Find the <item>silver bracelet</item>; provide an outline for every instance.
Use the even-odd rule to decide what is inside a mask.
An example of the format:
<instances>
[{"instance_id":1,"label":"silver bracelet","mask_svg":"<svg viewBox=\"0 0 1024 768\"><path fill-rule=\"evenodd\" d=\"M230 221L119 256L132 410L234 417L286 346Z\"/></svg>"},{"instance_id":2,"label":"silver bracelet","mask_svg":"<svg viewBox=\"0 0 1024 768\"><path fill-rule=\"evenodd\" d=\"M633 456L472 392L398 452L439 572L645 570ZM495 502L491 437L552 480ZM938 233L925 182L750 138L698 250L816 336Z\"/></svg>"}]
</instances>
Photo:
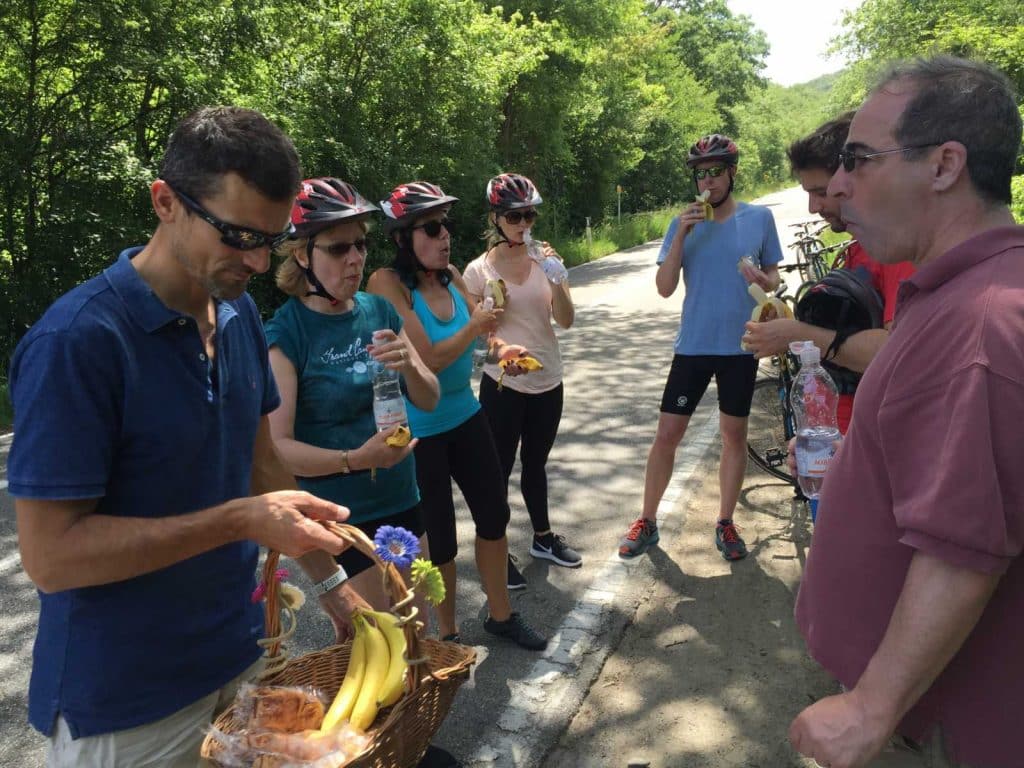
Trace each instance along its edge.
<instances>
[{"instance_id":1,"label":"silver bracelet","mask_svg":"<svg viewBox=\"0 0 1024 768\"><path fill-rule=\"evenodd\" d=\"M345 582L348 578L346 571L339 565L337 570L334 574L323 580L312 585L313 592L316 596L320 596L330 591Z\"/></svg>"}]
</instances>

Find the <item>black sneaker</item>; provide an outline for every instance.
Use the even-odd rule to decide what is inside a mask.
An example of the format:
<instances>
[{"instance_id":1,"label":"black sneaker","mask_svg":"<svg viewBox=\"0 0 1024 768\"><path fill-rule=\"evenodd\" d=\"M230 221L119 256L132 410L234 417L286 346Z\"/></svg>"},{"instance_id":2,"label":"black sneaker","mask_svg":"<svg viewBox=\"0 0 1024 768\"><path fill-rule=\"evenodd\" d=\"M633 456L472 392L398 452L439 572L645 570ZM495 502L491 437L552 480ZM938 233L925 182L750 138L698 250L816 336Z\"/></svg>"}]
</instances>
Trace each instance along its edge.
<instances>
[{"instance_id":1,"label":"black sneaker","mask_svg":"<svg viewBox=\"0 0 1024 768\"><path fill-rule=\"evenodd\" d=\"M545 649L548 641L522 619L519 613L513 612L506 621L497 621L489 616L484 623L484 629L491 634L509 639L525 649L539 651Z\"/></svg>"},{"instance_id":2,"label":"black sneaker","mask_svg":"<svg viewBox=\"0 0 1024 768\"><path fill-rule=\"evenodd\" d=\"M716 546L721 553L724 559L731 561L743 559L748 555L744 540L740 537L732 520L720 520L717 524L715 530L715 538Z\"/></svg>"},{"instance_id":3,"label":"black sneaker","mask_svg":"<svg viewBox=\"0 0 1024 768\"><path fill-rule=\"evenodd\" d=\"M527 588L527 582L516 566L517 559L513 555L508 555L507 582L507 587L509 591L521 590Z\"/></svg>"},{"instance_id":4,"label":"black sneaker","mask_svg":"<svg viewBox=\"0 0 1024 768\"><path fill-rule=\"evenodd\" d=\"M549 533L542 536L534 536L530 550L530 554L536 558L548 559L563 567L574 568L581 566L582 558L580 554L568 546L564 537Z\"/></svg>"}]
</instances>

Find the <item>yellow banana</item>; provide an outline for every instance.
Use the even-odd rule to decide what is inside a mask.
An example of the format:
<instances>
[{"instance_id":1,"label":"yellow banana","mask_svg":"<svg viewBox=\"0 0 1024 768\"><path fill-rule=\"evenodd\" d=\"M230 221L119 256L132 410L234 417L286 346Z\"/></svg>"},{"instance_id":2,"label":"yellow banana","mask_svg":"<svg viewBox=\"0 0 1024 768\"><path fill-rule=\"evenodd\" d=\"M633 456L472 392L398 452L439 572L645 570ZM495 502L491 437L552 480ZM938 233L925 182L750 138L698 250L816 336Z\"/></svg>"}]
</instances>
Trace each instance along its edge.
<instances>
[{"instance_id":1,"label":"yellow banana","mask_svg":"<svg viewBox=\"0 0 1024 768\"><path fill-rule=\"evenodd\" d=\"M389 706L397 702L404 692L404 684L408 667L407 654L407 644L405 635L396 616L390 613L380 612L369 612L376 621L387 642L390 656L389 665L384 681L378 693L378 703L380 707Z\"/></svg>"},{"instance_id":2,"label":"yellow banana","mask_svg":"<svg viewBox=\"0 0 1024 768\"><path fill-rule=\"evenodd\" d=\"M355 631L345 678L336 696L321 725L320 731L325 733L333 730L343 721L349 718L362 687L366 669L366 644L365 619L357 615L352 618Z\"/></svg>"},{"instance_id":3,"label":"yellow banana","mask_svg":"<svg viewBox=\"0 0 1024 768\"><path fill-rule=\"evenodd\" d=\"M506 285L504 279L498 279L490 279L486 281L485 291L485 295L492 295L495 308L503 308L506 298Z\"/></svg>"},{"instance_id":4,"label":"yellow banana","mask_svg":"<svg viewBox=\"0 0 1024 768\"><path fill-rule=\"evenodd\" d=\"M709 201L710 195L710 190L705 190L700 194L695 197L695 202L702 204L704 217L705 220L713 220L714 216L714 210Z\"/></svg>"},{"instance_id":5,"label":"yellow banana","mask_svg":"<svg viewBox=\"0 0 1024 768\"><path fill-rule=\"evenodd\" d=\"M751 322L765 322L771 320L787 318L793 319L793 313L787 304L774 296L769 296L757 283L751 283L748 287L748 292L756 304L751 315ZM746 350L748 345L741 341L741 347Z\"/></svg>"},{"instance_id":6,"label":"yellow banana","mask_svg":"<svg viewBox=\"0 0 1024 768\"><path fill-rule=\"evenodd\" d=\"M351 726L363 732L373 723L378 711L379 692L386 676L390 660L387 640L378 628L366 620L365 616L360 615L359 619L365 625L366 647L366 670L359 693L349 719Z\"/></svg>"},{"instance_id":7,"label":"yellow banana","mask_svg":"<svg viewBox=\"0 0 1024 768\"><path fill-rule=\"evenodd\" d=\"M497 389L502 389L504 376L508 367L513 365L517 366L526 371L533 371L543 369L543 364L535 358L527 356L521 357L513 357L500 360L498 363L502 370L497 382Z\"/></svg>"},{"instance_id":8,"label":"yellow banana","mask_svg":"<svg viewBox=\"0 0 1024 768\"><path fill-rule=\"evenodd\" d=\"M401 425L397 425L394 429L391 435L386 438L387 445L394 447L404 447L411 441L411 432L408 427Z\"/></svg>"}]
</instances>

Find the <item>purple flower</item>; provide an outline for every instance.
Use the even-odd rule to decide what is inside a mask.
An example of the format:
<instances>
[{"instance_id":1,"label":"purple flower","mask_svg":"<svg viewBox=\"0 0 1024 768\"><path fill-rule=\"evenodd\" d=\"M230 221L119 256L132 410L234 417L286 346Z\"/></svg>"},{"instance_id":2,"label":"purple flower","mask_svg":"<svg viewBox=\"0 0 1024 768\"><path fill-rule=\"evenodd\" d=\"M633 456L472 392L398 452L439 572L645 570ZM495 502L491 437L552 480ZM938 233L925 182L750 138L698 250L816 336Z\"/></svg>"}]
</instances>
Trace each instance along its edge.
<instances>
[{"instance_id":1,"label":"purple flower","mask_svg":"<svg viewBox=\"0 0 1024 768\"><path fill-rule=\"evenodd\" d=\"M397 567L403 569L409 567L421 550L417 538L409 531L404 528L384 525L377 529L374 540L376 554L385 562L392 563Z\"/></svg>"}]
</instances>

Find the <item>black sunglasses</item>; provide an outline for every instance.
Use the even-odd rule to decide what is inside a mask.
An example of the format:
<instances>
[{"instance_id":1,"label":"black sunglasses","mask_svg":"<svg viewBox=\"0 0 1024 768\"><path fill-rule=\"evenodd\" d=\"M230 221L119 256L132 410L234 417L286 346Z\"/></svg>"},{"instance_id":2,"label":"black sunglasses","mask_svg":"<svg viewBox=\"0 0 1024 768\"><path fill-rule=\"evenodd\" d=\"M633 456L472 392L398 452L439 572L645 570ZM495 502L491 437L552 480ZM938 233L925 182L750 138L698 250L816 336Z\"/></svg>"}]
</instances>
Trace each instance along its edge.
<instances>
[{"instance_id":1,"label":"black sunglasses","mask_svg":"<svg viewBox=\"0 0 1024 768\"><path fill-rule=\"evenodd\" d=\"M514 210L506 212L503 215L507 222L514 225L524 221L527 223L531 223L537 219L539 213L535 210L532 209L524 211Z\"/></svg>"},{"instance_id":2,"label":"black sunglasses","mask_svg":"<svg viewBox=\"0 0 1024 768\"><path fill-rule=\"evenodd\" d=\"M726 170L725 166L714 166L714 167L703 169L695 169L693 172L694 178L699 181L709 176L713 178L716 178L722 175Z\"/></svg>"},{"instance_id":3,"label":"black sunglasses","mask_svg":"<svg viewBox=\"0 0 1024 768\"><path fill-rule=\"evenodd\" d=\"M361 238L353 242L336 242L324 245L325 244L315 243L314 247L324 251L328 256L336 258L344 257L353 246L359 253L366 255L368 247L366 238Z\"/></svg>"},{"instance_id":4,"label":"black sunglasses","mask_svg":"<svg viewBox=\"0 0 1024 768\"><path fill-rule=\"evenodd\" d=\"M436 238L440 236L442 226L451 235L454 231L454 221L448 218L430 220L420 225L414 226L410 229L422 229L427 236L431 238Z\"/></svg>"},{"instance_id":5,"label":"black sunglasses","mask_svg":"<svg viewBox=\"0 0 1024 768\"><path fill-rule=\"evenodd\" d=\"M171 189L184 204L188 208L220 232L221 236L221 242L234 249L245 251L268 247L273 250L277 248L295 233L295 226L291 222L286 230L278 234L270 234L254 229L228 223L211 214L197 202L168 183Z\"/></svg>"},{"instance_id":6,"label":"black sunglasses","mask_svg":"<svg viewBox=\"0 0 1024 768\"><path fill-rule=\"evenodd\" d=\"M839 151L838 156L839 163L847 173L852 173L855 169L858 162L880 156L891 154L904 152L936 146L938 146L938 143L929 143L927 144L907 146L881 151L858 154L848 146L844 146L842 150Z\"/></svg>"}]
</instances>

